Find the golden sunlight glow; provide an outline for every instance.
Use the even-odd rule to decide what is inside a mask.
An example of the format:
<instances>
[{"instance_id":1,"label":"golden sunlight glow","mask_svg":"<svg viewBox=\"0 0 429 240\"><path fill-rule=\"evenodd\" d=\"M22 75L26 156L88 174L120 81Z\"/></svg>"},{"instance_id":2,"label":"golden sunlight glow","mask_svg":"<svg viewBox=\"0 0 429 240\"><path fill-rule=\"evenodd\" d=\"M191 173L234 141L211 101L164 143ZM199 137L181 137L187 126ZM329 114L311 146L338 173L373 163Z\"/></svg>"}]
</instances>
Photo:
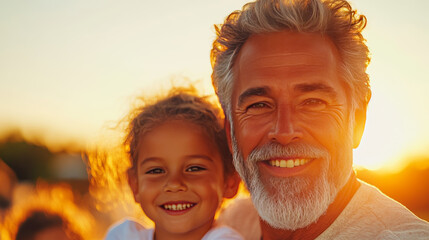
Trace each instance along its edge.
<instances>
[{"instance_id":1,"label":"golden sunlight glow","mask_svg":"<svg viewBox=\"0 0 429 240\"><path fill-rule=\"evenodd\" d=\"M62 159L63 153L81 154L86 164L89 179L85 179L82 163L80 179L63 178L54 180L65 181L71 184L54 184L38 181L35 186L19 181L11 207L5 212L0 212L0 240L13 240L19 225L33 209L49 211L71 221L71 228L86 239L99 239L106 233L108 226L127 217L133 217L146 228L154 227L154 223L145 215L129 187L126 173L131 164L122 143L129 114L147 100L152 102L174 87L195 87L197 93L220 105L212 87L210 53L216 35L214 25L222 23L231 12L241 9L248 0L184 1L101 1L75 0L71 1L0 1L0 146L7 155L10 141L50 150L48 163L66 165ZM429 53L429 33L428 0L399 1L383 0L347 0L359 14L364 14L368 21L363 33L370 52L371 61L368 67L372 96L368 106L365 130L359 147L353 150L353 161L357 177L379 188L382 192L406 206L419 217L429 220L429 195L427 190L429 169L429 69L427 65ZM242 182L235 199L251 196ZM215 217L233 201L225 199ZM24 171L16 167L16 175L20 178ZM12 166L13 162L2 155L3 161Z\"/></svg>"},{"instance_id":2,"label":"golden sunlight glow","mask_svg":"<svg viewBox=\"0 0 429 240\"><path fill-rule=\"evenodd\" d=\"M77 142L77 148L93 142L99 131L110 121L115 122L127 108L130 96L153 92L171 86L170 79L182 76L200 80L201 84L197 88L212 93L210 74L212 72L209 55L215 33L213 24L221 23L228 14L242 7L248 0L234 0L187 2L169 1L169 9L160 1L123 3L119 2L106 2L99 11L83 11L100 7L95 2L79 0L72 2L58 1L54 3L6 1L0 11L0 28L4 30L0 42L0 111L3 115L0 119L0 135L14 128L19 129L27 140L36 138L55 150L72 142ZM369 68L373 97L369 105L367 126L362 144L356 152L356 164L372 169L397 166L396 161L406 161L408 154L428 155L429 118L427 93L429 88L427 63L429 34L428 21L424 12L429 6L429 1L419 0L405 4L384 0L375 1L361 0L350 0L351 5L368 18L368 23L363 35L367 38L372 58ZM159 18L160 11L168 18ZM418 149L414 145L422 145Z\"/></svg>"},{"instance_id":3,"label":"golden sunlight glow","mask_svg":"<svg viewBox=\"0 0 429 240\"><path fill-rule=\"evenodd\" d=\"M134 201L134 197L128 185L126 172L130 166L130 164L125 152L120 146L115 148L110 148L108 152L99 148L88 151L86 157L89 168L90 182L90 194L96 199L96 209L102 212L108 212L114 219L118 220L128 216L131 216L141 220L142 225L148 228L153 226L153 222L144 215L139 205Z\"/></svg>"}]
</instances>

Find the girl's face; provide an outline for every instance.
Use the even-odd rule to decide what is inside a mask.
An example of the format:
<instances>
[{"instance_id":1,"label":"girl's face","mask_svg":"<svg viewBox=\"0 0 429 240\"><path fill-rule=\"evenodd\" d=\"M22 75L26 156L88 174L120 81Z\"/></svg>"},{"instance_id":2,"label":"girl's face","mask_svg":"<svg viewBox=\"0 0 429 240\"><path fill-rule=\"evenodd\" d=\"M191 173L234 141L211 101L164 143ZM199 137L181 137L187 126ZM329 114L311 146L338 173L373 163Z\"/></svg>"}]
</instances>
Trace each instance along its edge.
<instances>
[{"instance_id":1,"label":"girl's face","mask_svg":"<svg viewBox=\"0 0 429 240\"><path fill-rule=\"evenodd\" d=\"M158 126L141 137L138 149L137 173L134 177L130 175L130 185L133 190L135 199L141 206L146 215L155 222L155 233L157 238L185 236L189 239L194 237L199 239L211 228L216 211L220 205L227 185L224 183L223 164L220 156L214 144L200 126L185 121L177 120L172 120Z\"/></svg>"}]
</instances>

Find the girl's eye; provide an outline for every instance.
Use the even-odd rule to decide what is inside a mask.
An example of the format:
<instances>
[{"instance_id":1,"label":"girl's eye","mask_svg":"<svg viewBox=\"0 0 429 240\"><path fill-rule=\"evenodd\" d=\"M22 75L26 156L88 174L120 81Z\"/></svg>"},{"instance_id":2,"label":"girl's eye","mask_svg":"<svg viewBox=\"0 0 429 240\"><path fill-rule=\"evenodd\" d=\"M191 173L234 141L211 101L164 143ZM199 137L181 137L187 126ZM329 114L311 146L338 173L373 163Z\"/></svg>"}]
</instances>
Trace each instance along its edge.
<instances>
[{"instance_id":1,"label":"girl's eye","mask_svg":"<svg viewBox=\"0 0 429 240\"><path fill-rule=\"evenodd\" d=\"M202 171L206 170L206 168L199 166L192 166L190 167L189 167L185 170L188 172L195 172Z\"/></svg>"},{"instance_id":2,"label":"girl's eye","mask_svg":"<svg viewBox=\"0 0 429 240\"><path fill-rule=\"evenodd\" d=\"M145 172L145 174L158 174L165 173L165 171L163 169L159 168L154 168L152 169L151 169Z\"/></svg>"}]
</instances>

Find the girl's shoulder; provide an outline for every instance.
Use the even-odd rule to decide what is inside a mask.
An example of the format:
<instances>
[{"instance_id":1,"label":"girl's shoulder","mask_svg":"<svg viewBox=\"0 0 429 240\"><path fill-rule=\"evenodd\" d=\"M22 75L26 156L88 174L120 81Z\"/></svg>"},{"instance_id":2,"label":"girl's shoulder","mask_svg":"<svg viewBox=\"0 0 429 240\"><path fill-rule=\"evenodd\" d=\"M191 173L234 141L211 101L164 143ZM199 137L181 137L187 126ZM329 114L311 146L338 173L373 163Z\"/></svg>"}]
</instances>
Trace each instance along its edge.
<instances>
[{"instance_id":1,"label":"girl's shoulder","mask_svg":"<svg viewBox=\"0 0 429 240\"><path fill-rule=\"evenodd\" d=\"M135 219L129 218L122 220L119 222L110 227L104 239L107 240L133 239L144 240L153 240L153 234L154 230L152 228L148 229L147 229Z\"/></svg>"},{"instance_id":2,"label":"girl's shoulder","mask_svg":"<svg viewBox=\"0 0 429 240\"><path fill-rule=\"evenodd\" d=\"M238 232L231 228L226 226L220 226L213 228L205 234L202 240L216 240L220 239L231 240L242 240L244 239Z\"/></svg>"}]
</instances>

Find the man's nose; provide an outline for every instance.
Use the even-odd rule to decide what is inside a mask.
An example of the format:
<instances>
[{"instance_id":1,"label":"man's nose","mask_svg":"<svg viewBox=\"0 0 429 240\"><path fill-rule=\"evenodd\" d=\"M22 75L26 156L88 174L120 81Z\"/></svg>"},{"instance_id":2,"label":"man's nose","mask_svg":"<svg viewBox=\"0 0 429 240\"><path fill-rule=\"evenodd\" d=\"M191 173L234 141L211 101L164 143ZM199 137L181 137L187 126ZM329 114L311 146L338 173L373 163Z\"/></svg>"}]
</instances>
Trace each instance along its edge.
<instances>
[{"instance_id":1,"label":"man's nose","mask_svg":"<svg viewBox=\"0 0 429 240\"><path fill-rule=\"evenodd\" d=\"M280 105L277 110L275 119L273 119L272 127L268 134L268 138L272 141L278 142L283 145L285 145L291 142L299 140L303 137L303 133L299 126L300 126L299 121L292 108L290 105Z\"/></svg>"},{"instance_id":2,"label":"man's nose","mask_svg":"<svg viewBox=\"0 0 429 240\"><path fill-rule=\"evenodd\" d=\"M185 180L183 174L181 173L169 173L169 175L166 182L164 186L164 191L167 192L176 192L185 191L187 190L187 186L184 180Z\"/></svg>"}]
</instances>

